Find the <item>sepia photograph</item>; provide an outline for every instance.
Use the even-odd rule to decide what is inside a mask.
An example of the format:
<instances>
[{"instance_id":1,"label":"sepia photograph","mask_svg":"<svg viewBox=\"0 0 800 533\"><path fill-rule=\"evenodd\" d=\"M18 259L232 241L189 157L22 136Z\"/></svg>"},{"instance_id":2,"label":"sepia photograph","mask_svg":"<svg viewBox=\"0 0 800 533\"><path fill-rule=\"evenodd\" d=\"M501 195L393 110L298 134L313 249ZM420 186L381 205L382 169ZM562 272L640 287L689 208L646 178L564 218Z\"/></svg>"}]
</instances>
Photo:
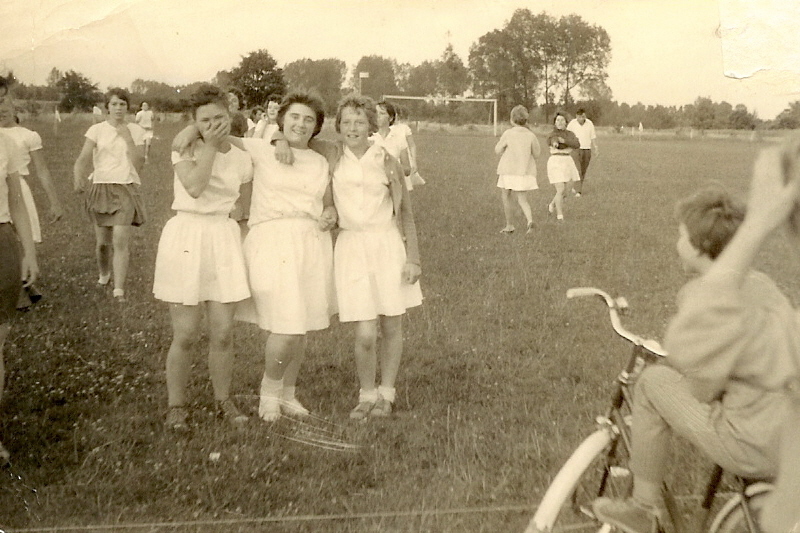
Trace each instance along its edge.
<instances>
[{"instance_id":1,"label":"sepia photograph","mask_svg":"<svg viewBox=\"0 0 800 533\"><path fill-rule=\"evenodd\" d=\"M0 533L68 532L373 533L614 533L799 533L800 522L800 132L800 4L770 0L295 0L6 0L0 11Z\"/></svg>"}]
</instances>

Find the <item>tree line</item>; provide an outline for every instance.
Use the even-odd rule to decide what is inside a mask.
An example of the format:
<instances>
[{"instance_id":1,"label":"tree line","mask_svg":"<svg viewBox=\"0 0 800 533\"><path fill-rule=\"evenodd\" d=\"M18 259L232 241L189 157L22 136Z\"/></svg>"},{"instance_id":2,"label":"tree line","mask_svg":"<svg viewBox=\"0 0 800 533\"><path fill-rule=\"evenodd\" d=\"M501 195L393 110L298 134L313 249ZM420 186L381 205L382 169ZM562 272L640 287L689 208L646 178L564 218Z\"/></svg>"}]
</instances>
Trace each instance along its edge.
<instances>
[{"instance_id":1,"label":"tree line","mask_svg":"<svg viewBox=\"0 0 800 533\"><path fill-rule=\"evenodd\" d=\"M350 92L360 92L378 99L387 94L426 97L427 101L401 104L416 118L457 123L487 122L491 114L489 108L455 102L443 103L446 98L464 96L498 99L499 114L504 117L514 105L521 103L533 110L534 121L547 122L558 109L573 113L579 107L585 108L595 124L619 127L642 125L650 129L685 127L700 129L753 129L757 127L800 128L800 101L793 103L772 121L764 122L742 104L734 105L699 96L692 105L670 106L617 103L606 83L612 43L603 27L589 24L576 14L556 18L544 12L535 14L528 9L517 9L503 27L484 34L470 48L466 64L449 44L439 58L413 65L378 55L365 55L353 66L349 80L347 63L337 58L296 60L281 67L266 49L249 52L234 68L218 72L211 81L222 87L236 89L242 96L246 107L262 106L270 94L284 94L288 88L314 91L324 100L328 112L333 112L340 97ZM16 84L14 91L17 98L32 101L57 101L60 111L88 110L103 98L98 85L80 73L53 68L44 86ZM145 100L155 109L166 112L179 112L186 109L188 95L199 82L182 86L172 86L156 80L136 79L130 86L134 106Z\"/></svg>"}]
</instances>

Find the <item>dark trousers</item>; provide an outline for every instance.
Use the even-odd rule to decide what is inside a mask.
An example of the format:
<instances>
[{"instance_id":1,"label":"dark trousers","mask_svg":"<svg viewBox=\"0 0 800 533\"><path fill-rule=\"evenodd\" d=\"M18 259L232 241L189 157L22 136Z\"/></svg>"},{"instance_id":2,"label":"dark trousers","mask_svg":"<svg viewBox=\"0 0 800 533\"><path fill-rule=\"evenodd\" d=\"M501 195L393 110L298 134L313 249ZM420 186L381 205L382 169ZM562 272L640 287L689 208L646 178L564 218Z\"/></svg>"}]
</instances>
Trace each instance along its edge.
<instances>
[{"instance_id":1,"label":"dark trousers","mask_svg":"<svg viewBox=\"0 0 800 533\"><path fill-rule=\"evenodd\" d=\"M580 193L582 190L583 183L586 177L587 170L591 159L592 151L591 149L579 149L577 150L573 150L572 154L579 172L580 179L581 181L574 184L573 188L576 192Z\"/></svg>"}]
</instances>

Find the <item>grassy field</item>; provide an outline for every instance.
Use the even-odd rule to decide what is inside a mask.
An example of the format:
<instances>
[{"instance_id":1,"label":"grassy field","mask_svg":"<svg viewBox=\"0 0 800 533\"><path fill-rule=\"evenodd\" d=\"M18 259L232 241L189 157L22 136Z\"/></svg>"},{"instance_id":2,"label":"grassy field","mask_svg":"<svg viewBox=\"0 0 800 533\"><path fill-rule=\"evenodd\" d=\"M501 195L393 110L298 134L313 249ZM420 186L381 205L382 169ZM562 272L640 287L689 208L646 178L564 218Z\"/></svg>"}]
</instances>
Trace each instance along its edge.
<instances>
[{"instance_id":1,"label":"grassy field","mask_svg":"<svg viewBox=\"0 0 800 533\"><path fill-rule=\"evenodd\" d=\"M520 532L559 465L591 429L594 416L604 406L607 388L627 355L625 344L613 337L603 308L592 302L566 302L564 294L568 287L593 285L627 297L633 311L626 324L637 333L659 337L674 308L674 294L685 281L673 248L678 234L671 214L675 201L714 179L738 194L745 193L753 158L762 145L741 140L603 138L582 198L567 200L564 224L547 215L546 206L553 193L541 164L538 190L531 194L536 226L534 234L499 235L503 220L497 191L492 137L434 132L419 133L420 172L429 182L412 193L422 252L424 305L407 314L404 360L398 382L397 414L389 420L352 425L346 416L358 398L350 328L339 324L310 336L308 358L299 381L299 398L320 417L313 425L358 448L345 453L291 441L289 425L270 426L253 419L246 430L236 433L214 419L202 340L199 345L191 383L194 432L186 438L162 429L166 401L164 362L171 335L166 308L151 295L155 251L162 226L171 215L172 183L168 144L179 124L162 125L141 179L150 221L134 233L127 305L115 305L109 292L97 288L92 229L71 189L71 169L89 124L71 116L54 136L52 123L29 123L44 139L46 156L67 210L64 222L43 228L45 242L39 246L43 302L15 322L6 348L7 386L0 414L0 437L12 453L13 468L0 472L0 529L7 531L94 526L94 531L122 530L114 525L142 524L141 531ZM261 340L253 326L237 326L234 394L252 413L262 369ZM778 240L770 246L762 265L796 301L800 291L790 275L798 267ZM685 483L690 491L701 482L696 473ZM43 212L47 201L35 187Z\"/></svg>"}]
</instances>

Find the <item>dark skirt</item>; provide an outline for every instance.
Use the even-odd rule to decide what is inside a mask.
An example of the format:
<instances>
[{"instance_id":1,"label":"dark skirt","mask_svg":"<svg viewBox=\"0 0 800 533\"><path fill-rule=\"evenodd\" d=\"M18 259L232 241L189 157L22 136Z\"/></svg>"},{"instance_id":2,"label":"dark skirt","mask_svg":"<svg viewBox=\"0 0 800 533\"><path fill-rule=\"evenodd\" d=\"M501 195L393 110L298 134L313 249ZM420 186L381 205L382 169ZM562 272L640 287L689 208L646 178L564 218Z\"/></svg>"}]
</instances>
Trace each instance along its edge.
<instances>
[{"instance_id":1,"label":"dark skirt","mask_svg":"<svg viewBox=\"0 0 800 533\"><path fill-rule=\"evenodd\" d=\"M92 185L86 197L85 209L96 225L107 227L121 225L141 226L145 221L145 214L144 205L139 192L139 186L135 184L98 183Z\"/></svg>"},{"instance_id":2,"label":"dark skirt","mask_svg":"<svg viewBox=\"0 0 800 533\"><path fill-rule=\"evenodd\" d=\"M15 230L10 223L1 223L0 228L0 324L8 323L15 312L21 285L21 262L20 247Z\"/></svg>"}]
</instances>

